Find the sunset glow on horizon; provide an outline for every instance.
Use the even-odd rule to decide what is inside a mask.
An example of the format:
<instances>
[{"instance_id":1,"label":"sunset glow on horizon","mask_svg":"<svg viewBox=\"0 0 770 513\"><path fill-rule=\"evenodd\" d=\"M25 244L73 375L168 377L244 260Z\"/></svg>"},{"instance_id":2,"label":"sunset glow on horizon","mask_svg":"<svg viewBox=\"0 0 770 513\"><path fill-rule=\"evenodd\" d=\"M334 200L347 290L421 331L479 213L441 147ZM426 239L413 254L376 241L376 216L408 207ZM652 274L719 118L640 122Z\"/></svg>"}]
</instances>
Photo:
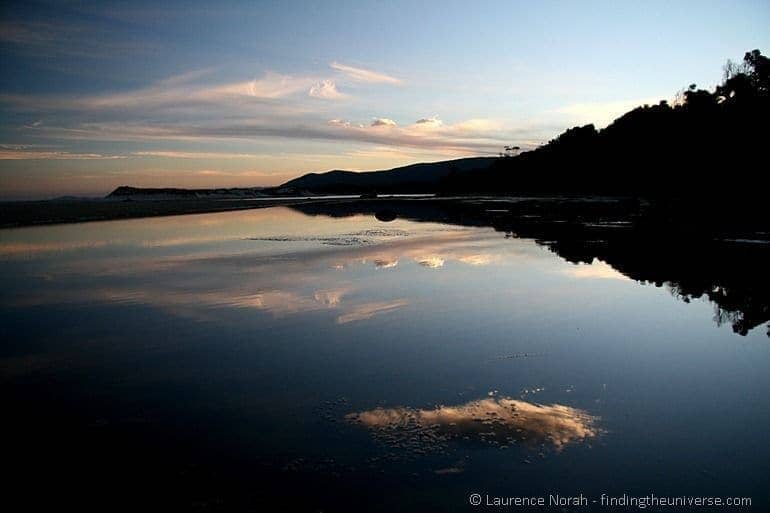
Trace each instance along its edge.
<instances>
[{"instance_id":1,"label":"sunset glow on horizon","mask_svg":"<svg viewBox=\"0 0 770 513\"><path fill-rule=\"evenodd\" d=\"M719 66L753 48L770 49L770 8L764 2L647 2L642 5L629 2L484 2L473 7L461 2L389 3L232 2L221 5L202 3L40 2L4 5L0 11L0 52L3 71L0 83L0 199L43 198L65 195L103 195L120 185L159 187L273 186L303 174L333 169L374 170L427 161L498 154L506 144L532 149L574 125L592 123L602 126L634 106L670 98L692 82L711 89L720 81Z\"/></svg>"}]
</instances>

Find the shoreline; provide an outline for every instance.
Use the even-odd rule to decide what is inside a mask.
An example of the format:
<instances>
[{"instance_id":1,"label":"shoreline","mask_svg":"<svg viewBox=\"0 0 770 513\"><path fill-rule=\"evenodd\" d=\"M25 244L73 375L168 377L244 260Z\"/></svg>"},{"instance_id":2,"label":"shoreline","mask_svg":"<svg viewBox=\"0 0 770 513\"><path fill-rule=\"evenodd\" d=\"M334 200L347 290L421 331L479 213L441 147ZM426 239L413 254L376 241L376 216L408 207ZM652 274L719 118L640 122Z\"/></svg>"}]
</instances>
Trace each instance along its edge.
<instances>
[{"instance_id":1,"label":"shoreline","mask_svg":"<svg viewBox=\"0 0 770 513\"><path fill-rule=\"evenodd\" d=\"M183 199L169 198L130 200L92 199L69 199L0 201L0 229L8 229L39 226L168 216L211 213L295 205L306 203L329 201L406 200L434 199L436 195L428 194L394 194L381 196L377 198L363 199L358 195L294 196L286 197L210 198Z\"/></svg>"},{"instance_id":2,"label":"shoreline","mask_svg":"<svg viewBox=\"0 0 770 513\"><path fill-rule=\"evenodd\" d=\"M364 213L375 215L380 211L407 218L416 212L439 211L441 220L462 219L464 223L472 219L483 225L496 225L516 219L535 225L552 223L580 223L591 219L595 221L620 220L659 231L719 238L748 239L757 238L767 242L770 229L766 220L766 207L754 201L745 201L739 205L733 201L718 208L711 198L683 201L679 200L599 195L530 195L502 196L480 195L441 196L437 195L403 194L365 198L355 195L302 196L265 198L224 198L117 200L64 199L58 200L0 201L0 229L6 229L117 220L225 212L285 206L298 208L311 214L321 212L337 216Z\"/></svg>"},{"instance_id":3,"label":"shoreline","mask_svg":"<svg viewBox=\"0 0 770 513\"><path fill-rule=\"evenodd\" d=\"M83 200L51 200L0 202L0 229L7 229L53 225L169 216L223 212L293 205L314 200L290 198L273 198L260 201L249 199L173 199L129 201Z\"/></svg>"}]
</instances>

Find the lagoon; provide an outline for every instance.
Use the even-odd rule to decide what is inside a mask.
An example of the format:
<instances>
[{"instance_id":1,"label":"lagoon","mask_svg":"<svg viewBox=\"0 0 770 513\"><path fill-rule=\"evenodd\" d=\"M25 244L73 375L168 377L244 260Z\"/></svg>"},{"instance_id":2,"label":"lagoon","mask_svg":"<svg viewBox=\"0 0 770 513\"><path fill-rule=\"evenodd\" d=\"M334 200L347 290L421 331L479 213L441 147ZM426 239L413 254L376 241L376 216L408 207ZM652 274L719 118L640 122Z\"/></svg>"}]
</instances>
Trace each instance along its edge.
<instances>
[{"instance_id":1,"label":"lagoon","mask_svg":"<svg viewBox=\"0 0 770 513\"><path fill-rule=\"evenodd\" d=\"M685 297L673 281L647 282L599 258L575 264L543 240L440 216L376 216L366 210L338 212L280 206L253 210L0 230L0 322L3 342L0 357L8 461L15 471L10 486L39 506L75 499L85 509L131 509L151 504L165 510L282 509L373 511L468 511L470 493L495 496L703 495L753 498L754 508L769 504L770 348L764 324L734 331L723 311L707 297Z\"/></svg>"}]
</instances>

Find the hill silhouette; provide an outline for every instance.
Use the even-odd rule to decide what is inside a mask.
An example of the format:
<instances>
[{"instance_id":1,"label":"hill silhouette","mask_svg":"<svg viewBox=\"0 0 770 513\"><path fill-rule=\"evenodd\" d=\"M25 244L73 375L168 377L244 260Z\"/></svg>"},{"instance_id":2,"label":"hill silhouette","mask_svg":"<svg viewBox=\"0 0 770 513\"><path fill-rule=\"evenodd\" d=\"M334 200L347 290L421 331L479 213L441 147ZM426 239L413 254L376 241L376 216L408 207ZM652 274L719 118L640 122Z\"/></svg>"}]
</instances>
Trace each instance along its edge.
<instances>
[{"instance_id":1,"label":"hill silhouette","mask_svg":"<svg viewBox=\"0 0 770 513\"><path fill-rule=\"evenodd\" d=\"M492 157L474 157L447 161L414 164L389 170L362 172L336 170L323 173L311 173L289 181L276 188L271 192L283 193L306 192L331 194L338 193L406 193L435 192L438 185L451 176L462 175L489 168L497 159Z\"/></svg>"},{"instance_id":2,"label":"hill silhouette","mask_svg":"<svg viewBox=\"0 0 770 513\"><path fill-rule=\"evenodd\" d=\"M770 60L757 50L746 53L741 63L726 63L723 83L712 92L691 85L680 93L673 105L664 100L655 105L644 105L624 114L604 129L598 130L591 124L569 129L539 148L511 157L466 159L409 166L388 171L361 173L339 171L306 175L283 184L278 190L302 190L315 193L410 192L433 192L456 195L471 194L593 194L641 196L656 198L725 196L731 194L756 195L764 192L763 162L767 161L767 151L764 147L767 120L770 113Z\"/></svg>"},{"instance_id":3,"label":"hill silhouette","mask_svg":"<svg viewBox=\"0 0 770 513\"><path fill-rule=\"evenodd\" d=\"M639 195L649 197L665 197L737 193L755 194L764 189L762 167L768 156L763 147L767 132L766 124L770 110L770 60L756 50L746 53L742 64L727 63L723 83L712 92L698 88L694 83L681 93L673 106L665 100L656 105L644 105L624 114L601 131L590 125L569 129L542 147L515 157L498 159L489 169L472 177L456 177L441 184L441 190L457 193L482 192L547 193Z\"/></svg>"}]
</instances>

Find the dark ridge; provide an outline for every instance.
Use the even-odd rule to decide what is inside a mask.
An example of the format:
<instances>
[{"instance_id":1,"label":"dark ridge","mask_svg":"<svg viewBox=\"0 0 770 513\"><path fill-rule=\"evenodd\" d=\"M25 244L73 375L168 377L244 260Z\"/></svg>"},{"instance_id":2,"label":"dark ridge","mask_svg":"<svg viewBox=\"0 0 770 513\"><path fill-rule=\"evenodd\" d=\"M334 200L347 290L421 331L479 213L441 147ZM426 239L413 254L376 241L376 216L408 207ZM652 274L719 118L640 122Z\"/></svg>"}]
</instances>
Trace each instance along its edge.
<instances>
[{"instance_id":1,"label":"dark ridge","mask_svg":"<svg viewBox=\"0 0 770 513\"><path fill-rule=\"evenodd\" d=\"M740 203L747 196L764 196L767 159L767 121L770 117L770 60L756 50L746 53L741 66L726 66L725 79L712 93L693 84L681 92L673 106L664 100L655 105L644 105L625 114L603 129L598 131L592 124L569 129L545 145L514 157L500 158L490 168L476 173L449 177L438 186L441 192L455 194L483 193L490 194L606 194L663 198L709 196L715 206L725 201Z\"/></svg>"},{"instance_id":2,"label":"dark ridge","mask_svg":"<svg viewBox=\"0 0 770 513\"><path fill-rule=\"evenodd\" d=\"M452 175L469 173L488 168L497 160L493 157L474 157L454 160L429 163L419 163L388 170L361 172L335 170L324 173L310 173L289 181L270 191L279 193L296 192L310 192L320 194L404 193L416 193L435 192L437 186L441 181Z\"/></svg>"}]
</instances>

